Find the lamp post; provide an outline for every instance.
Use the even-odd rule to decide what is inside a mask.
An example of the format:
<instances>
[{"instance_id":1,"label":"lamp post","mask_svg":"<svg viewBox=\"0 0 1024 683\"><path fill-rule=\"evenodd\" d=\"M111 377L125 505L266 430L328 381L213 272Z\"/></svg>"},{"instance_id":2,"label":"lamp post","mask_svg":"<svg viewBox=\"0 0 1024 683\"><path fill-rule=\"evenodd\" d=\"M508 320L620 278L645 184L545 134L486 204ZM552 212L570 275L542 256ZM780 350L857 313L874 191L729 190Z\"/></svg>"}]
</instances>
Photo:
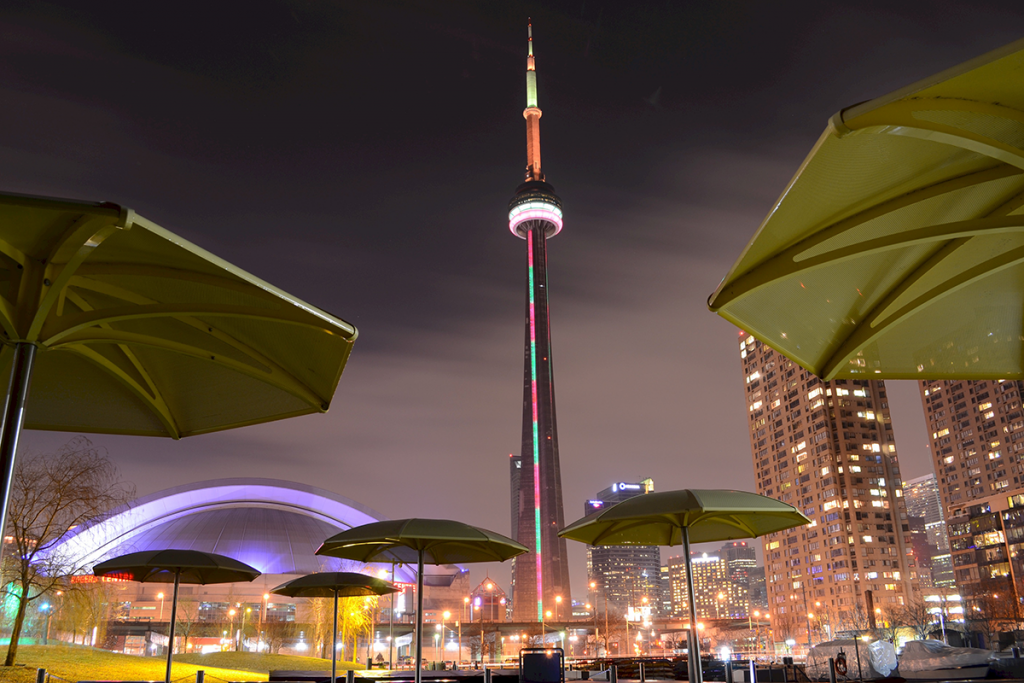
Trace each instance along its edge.
<instances>
[{"instance_id":1,"label":"lamp post","mask_svg":"<svg viewBox=\"0 0 1024 683\"><path fill-rule=\"evenodd\" d=\"M441 632L441 636L442 654L444 649L446 633L445 632L445 622L449 619L451 615L450 611L445 610L442 614ZM444 661L444 657L442 657L442 661Z\"/></svg>"},{"instance_id":2,"label":"lamp post","mask_svg":"<svg viewBox=\"0 0 1024 683\"><path fill-rule=\"evenodd\" d=\"M483 664L484 646L484 630L483 615L481 611L480 624L480 663ZM479 611L481 608L479 595L475 600L473 606L473 610Z\"/></svg>"},{"instance_id":3,"label":"lamp post","mask_svg":"<svg viewBox=\"0 0 1024 683\"><path fill-rule=\"evenodd\" d=\"M39 606L39 611L44 612L46 616L45 625L43 632L42 644L46 645L48 641L50 623L50 619L52 611L52 607L50 603L44 602Z\"/></svg>"},{"instance_id":4,"label":"lamp post","mask_svg":"<svg viewBox=\"0 0 1024 683\"><path fill-rule=\"evenodd\" d=\"M240 633L239 639L241 646L242 651L244 651L244 630L246 617L248 613L251 613L251 607L246 607L242 613L242 617Z\"/></svg>"},{"instance_id":5,"label":"lamp post","mask_svg":"<svg viewBox=\"0 0 1024 683\"><path fill-rule=\"evenodd\" d=\"M748 629L755 630L755 642L753 650L753 654L755 658L760 645L759 628L759 621L760 613L757 609L751 613L748 609ZM755 617L757 619L756 626L752 623L751 616Z\"/></svg>"},{"instance_id":6,"label":"lamp post","mask_svg":"<svg viewBox=\"0 0 1024 683\"><path fill-rule=\"evenodd\" d=\"M162 617L164 604L165 595L162 591L157 594L157 597L160 601L159 621L162 621Z\"/></svg>"},{"instance_id":7,"label":"lamp post","mask_svg":"<svg viewBox=\"0 0 1024 683\"><path fill-rule=\"evenodd\" d=\"M562 595L556 595L555 598L556 605L555 614L555 621L558 622L560 621L560 606L562 602Z\"/></svg>"},{"instance_id":8,"label":"lamp post","mask_svg":"<svg viewBox=\"0 0 1024 683\"><path fill-rule=\"evenodd\" d=\"M265 618L269 618L267 612L269 608L269 603L270 593L263 593L259 619L259 630L257 644L257 652L259 652L263 637L263 623Z\"/></svg>"},{"instance_id":9,"label":"lamp post","mask_svg":"<svg viewBox=\"0 0 1024 683\"><path fill-rule=\"evenodd\" d=\"M544 620L542 617L542 645L546 643L546 629ZM544 615L549 621L552 616L552 612L549 610L544 613Z\"/></svg>"},{"instance_id":10,"label":"lamp post","mask_svg":"<svg viewBox=\"0 0 1024 683\"><path fill-rule=\"evenodd\" d=\"M233 648L237 652L238 650L238 644L237 637L234 636L235 632L234 627L234 617L237 611L232 607L228 612L230 619L231 632L233 637L235 647Z\"/></svg>"},{"instance_id":11,"label":"lamp post","mask_svg":"<svg viewBox=\"0 0 1024 683\"><path fill-rule=\"evenodd\" d=\"M435 644L435 662L439 661L438 652L438 645L439 635L442 635L443 631L442 632L443 626L439 624L435 626L435 632L434 636Z\"/></svg>"},{"instance_id":12,"label":"lamp post","mask_svg":"<svg viewBox=\"0 0 1024 683\"><path fill-rule=\"evenodd\" d=\"M466 609L469 605L470 599L468 596L464 596L463 600L463 604L462 619L460 622L459 631L459 650L460 662L462 653L461 644L461 621L465 621L466 617ZM470 620L472 617L472 610L470 610Z\"/></svg>"}]
</instances>

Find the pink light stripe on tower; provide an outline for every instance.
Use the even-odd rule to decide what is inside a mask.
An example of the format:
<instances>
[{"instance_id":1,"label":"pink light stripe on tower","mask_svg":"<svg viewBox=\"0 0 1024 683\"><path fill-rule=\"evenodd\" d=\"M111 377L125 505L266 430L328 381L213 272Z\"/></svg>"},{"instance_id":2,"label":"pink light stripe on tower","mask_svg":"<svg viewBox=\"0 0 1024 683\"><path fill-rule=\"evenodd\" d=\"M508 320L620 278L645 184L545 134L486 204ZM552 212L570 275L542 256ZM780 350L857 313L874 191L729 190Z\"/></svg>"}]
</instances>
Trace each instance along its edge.
<instances>
[{"instance_id":1,"label":"pink light stripe on tower","mask_svg":"<svg viewBox=\"0 0 1024 683\"><path fill-rule=\"evenodd\" d=\"M542 547L540 515L540 490L539 479L540 475L539 456L539 417L537 387L536 332L534 285L534 230L529 230L527 234L528 248L528 261L530 328L532 416L534 491L534 509L536 558L538 619L543 619L543 590Z\"/></svg>"}]
</instances>

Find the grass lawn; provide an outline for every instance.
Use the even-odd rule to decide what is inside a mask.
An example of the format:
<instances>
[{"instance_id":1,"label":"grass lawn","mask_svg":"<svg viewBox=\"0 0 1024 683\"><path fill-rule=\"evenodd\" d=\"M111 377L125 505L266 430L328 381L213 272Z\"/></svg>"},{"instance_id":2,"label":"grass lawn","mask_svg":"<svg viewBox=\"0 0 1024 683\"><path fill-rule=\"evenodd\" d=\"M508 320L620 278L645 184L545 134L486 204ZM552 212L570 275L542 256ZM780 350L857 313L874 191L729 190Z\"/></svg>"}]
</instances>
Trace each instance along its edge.
<instances>
[{"instance_id":1,"label":"grass lawn","mask_svg":"<svg viewBox=\"0 0 1024 683\"><path fill-rule=\"evenodd\" d=\"M330 671L331 661L327 659L287 655L259 654L244 652L214 652L216 653L176 655L174 659L175 665L179 662L193 664L201 668L213 667L267 674L271 670L287 670ZM338 671L350 669L365 669L364 665L339 661L337 665Z\"/></svg>"},{"instance_id":2,"label":"grass lawn","mask_svg":"<svg viewBox=\"0 0 1024 683\"><path fill-rule=\"evenodd\" d=\"M36 668L44 668L53 675L70 681L91 680L140 680L163 681L165 669L165 659L156 657L140 657L107 652L89 648L60 645L32 646L22 645L18 652L17 667L0 667L0 683L34 683ZM213 683L224 681L266 681L268 672L273 669L306 670L330 670L330 661L314 658L264 654L225 652L202 655L194 654L175 656L171 680L186 678L194 680L196 671L202 669L206 671L207 680ZM339 671L363 666L339 663Z\"/></svg>"}]
</instances>

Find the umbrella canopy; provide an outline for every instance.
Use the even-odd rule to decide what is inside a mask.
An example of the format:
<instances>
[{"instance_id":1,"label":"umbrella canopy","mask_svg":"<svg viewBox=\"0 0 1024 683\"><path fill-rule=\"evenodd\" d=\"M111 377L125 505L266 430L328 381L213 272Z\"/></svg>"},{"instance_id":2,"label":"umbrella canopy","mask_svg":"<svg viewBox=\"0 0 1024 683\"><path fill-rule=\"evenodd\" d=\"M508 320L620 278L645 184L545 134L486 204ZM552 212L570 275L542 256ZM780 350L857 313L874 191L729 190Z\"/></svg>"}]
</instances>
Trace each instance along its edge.
<instances>
[{"instance_id":1,"label":"umbrella canopy","mask_svg":"<svg viewBox=\"0 0 1024 683\"><path fill-rule=\"evenodd\" d=\"M291 597L345 597L378 596L396 592L400 590L389 582L375 577L353 572L324 572L306 575L282 584L272 589L270 593Z\"/></svg>"},{"instance_id":2,"label":"umbrella canopy","mask_svg":"<svg viewBox=\"0 0 1024 683\"><path fill-rule=\"evenodd\" d=\"M397 592L399 589L389 582L362 574L350 572L325 572L306 575L280 585L269 591L272 593L292 597L333 597L332 664L331 683L336 680L337 644L338 625L337 620L339 597L377 596Z\"/></svg>"},{"instance_id":3,"label":"umbrella canopy","mask_svg":"<svg viewBox=\"0 0 1024 683\"><path fill-rule=\"evenodd\" d=\"M99 576L112 576L138 582L161 583L173 583L177 581L188 584L213 584L239 582L250 582L261 575L259 571L248 565L225 556L207 552L183 549L168 549L130 553L94 565L94 575Z\"/></svg>"},{"instance_id":4,"label":"umbrella canopy","mask_svg":"<svg viewBox=\"0 0 1024 683\"><path fill-rule=\"evenodd\" d=\"M327 410L357 334L353 326L293 297L118 205L26 196L0 193L0 372L11 376L0 436L0 529L3 524L18 437L23 421L29 428L178 438Z\"/></svg>"},{"instance_id":5,"label":"umbrella canopy","mask_svg":"<svg viewBox=\"0 0 1024 683\"><path fill-rule=\"evenodd\" d=\"M559 536L594 545L683 545L690 617L688 661L689 680L700 683L702 679L698 639L693 635L697 619L690 551L690 542L709 542L755 537L810 523L808 519L794 507L771 498L742 491L691 489L650 493L631 498L572 523L559 532Z\"/></svg>"},{"instance_id":6,"label":"umbrella canopy","mask_svg":"<svg viewBox=\"0 0 1024 683\"><path fill-rule=\"evenodd\" d=\"M423 565L503 561L530 551L526 547L503 535L457 521L415 518L411 519L382 521L351 528L327 539L315 553L365 562L417 562L416 658L415 683L421 683L422 624L423 614Z\"/></svg>"},{"instance_id":7,"label":"umbrella canopy","mask_svg":"<svg viewBox=\"0 0 1024 683\"><path fill-rule=\"evenodd\" d=\"M809 523L809 519L792 506L771 498L747 492L730 490L693 490L655 492L633 497L583 518L559 531L560 536L593 545L679 545L683 543L683 531L687 530L689 543L699 543L758 537L770 533Z\"/></svg>"},{"instance_id":8,"label":"umbrella canopy","mask_svg":"<svg viewBox=\"0 0 1024 683\"><path fill-rule=\"evenodd\" d=\"M326 540L316 552L320 554L366 562L387 562L416 563L421 559L425 564L450 564L503 561L529 551L526 547L503 535L453 520L413 518L401 520L387 520L359 526L342 532Z\"/></svg>"},{"instance_id":9,"label":"umbrella canopy","mask_svg":"<svg viewBox=\"0 0 1024 683\"><path fill-rule=\"evenodd\" d=\"M174 583L173 587L166 662L165 683L170 683L171 676L178 593L180 583L203 584L250 582L259 576L260 572L252 567L234 559L213 553L183 549L168 549L131 553L102 562L94 566L94 575L99 576L111 576L141 582Z\"/></svg>"},{"instance_id":10,"label":"umbrella canopy","mask_svg":"<svg viewBox=\"0 0 1024 683\"><path fill-rule=\"evenodd\" d=\"M838 112L709 302L711 309L822 378L1024 379L1024 91L1018 86L1024 71L1024 41L1017 42L893 93Z\"/></svg>"}]
</instances>

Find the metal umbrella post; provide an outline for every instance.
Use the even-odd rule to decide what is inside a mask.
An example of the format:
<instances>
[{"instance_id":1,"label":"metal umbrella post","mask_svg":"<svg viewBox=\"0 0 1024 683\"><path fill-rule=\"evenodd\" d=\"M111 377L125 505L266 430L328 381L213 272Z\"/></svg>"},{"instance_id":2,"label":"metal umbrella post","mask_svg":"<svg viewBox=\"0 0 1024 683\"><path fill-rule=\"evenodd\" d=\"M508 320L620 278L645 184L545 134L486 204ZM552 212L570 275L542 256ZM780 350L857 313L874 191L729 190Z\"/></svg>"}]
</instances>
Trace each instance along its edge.
<instances>
[{"instance_id":1,"label":"metal umbrella post","mask_svg":"<svg viewBox=\"0 0 1024 683\"><path fill-rule=\"evenodd\" d=\"M167 660L165 676L165 683L170 683L171 677L172 658L174 646L174 638L176 622L177 604L179 589L181 569L179 567L175 572L175 578L173 590L172 604L169 629L167 653L166 661Z\"/></svg>"},{"instance_id":2,"label":"metal umbrella post","mask_svg":"<svg viewBox=\"0 0 1024 683\"><path fill-rule=\"evenodd\" d=\"M336 679L337 640L338 622L338 590L334 589L333 606L333 616L332 639L332 660L331 683L335 683Z\"/></svg>"},{"instance_id":3,"label":"metal umbrella post","mask_svg":"<svg viewBox=\"0 0 1024 683\"><path fill-rule=\"evenodd\" d=\"M0 483L2 499L0 503L0 532L5 529L9 497L12 483L17 449L25 413L25 406L28 394L36 351L36 346L28 342L18 342L14 347L14 356L12 360L10 377L0 434L0 476L4 477Z\"/></svg>"},{"instance_id":4,"label":"metal umbrella post","mask_svg":"<svg viewBox=\"0 0 1024 683\"><path fill-rule=\"evenodd\" d=\"M415 650L416 654L415 669L415 683L421 683L422 679L422 675L421 662L422 658L421 651L422 644L423 606L423 551L422 548L418 550L417 571L417 600L416 623L416 646Z\"/></svg>"},{"instance_id":5,"label":"metal umbrella post","mask_svg":"<svg viewBox=\"0 0 1024 683\"><path fill-rule=\"evenodd\" d=\"M693 584L693 576L690 558L690 548L688 527L683 526L681 530L683 551L685 562L687 588L690 616L688 667L689 680L693 683L702 683L702 669L700 659L699 639L697 633L697 616L695 602L695 594Z\"/></svg>"}]
</instances>

